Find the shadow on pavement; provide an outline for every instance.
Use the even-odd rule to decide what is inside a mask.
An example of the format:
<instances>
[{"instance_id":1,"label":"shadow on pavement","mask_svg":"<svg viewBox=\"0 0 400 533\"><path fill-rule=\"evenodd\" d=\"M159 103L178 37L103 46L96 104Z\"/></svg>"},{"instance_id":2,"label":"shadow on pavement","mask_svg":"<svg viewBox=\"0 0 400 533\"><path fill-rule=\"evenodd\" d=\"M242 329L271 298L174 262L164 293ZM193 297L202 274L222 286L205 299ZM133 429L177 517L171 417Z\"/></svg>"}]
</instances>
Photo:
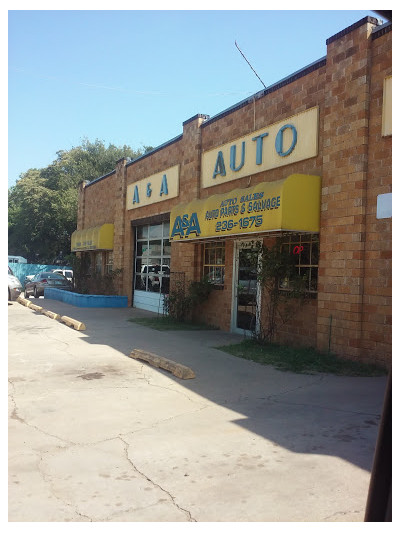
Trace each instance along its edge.
<instances>
[{"instance_id":1,"label":"shadow on pavement","mask_svg":"<svg viewBox=\"0 0 400 533\"><path fill-rule=\"evenodd\" d=\"M182 380L165 371L158 369L180 385L210 401L237 413L237 418L232 422L277 444L295 453L329 455L339 457L367 471L371 471L387 379L383 377L365 378L336 376L324 374L308 375L277 371L271 367L243 360L223 352L215 347L240 342L241 336L219 331L157 331L128 321L129 317L154 316L152 313L132 308L112 309L80 308L52 300L30 299L48 310L85 322L87 330L78 333L86 343L108 345L127 357L134 348L148 351L190 367L196 374L196 379ZM99 371L94 362L93 372Z\"/></svg>"}]
</instances>

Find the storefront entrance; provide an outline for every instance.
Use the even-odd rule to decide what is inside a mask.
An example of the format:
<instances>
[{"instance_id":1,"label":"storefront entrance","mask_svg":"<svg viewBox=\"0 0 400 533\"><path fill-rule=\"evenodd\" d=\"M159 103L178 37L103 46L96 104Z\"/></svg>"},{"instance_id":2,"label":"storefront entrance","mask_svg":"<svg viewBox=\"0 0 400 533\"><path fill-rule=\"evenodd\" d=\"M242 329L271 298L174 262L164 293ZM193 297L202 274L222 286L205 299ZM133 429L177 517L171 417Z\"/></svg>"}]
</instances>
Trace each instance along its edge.
<instances>
[{"instance_id":1,"label":"storefront entrance","mask_svg":"<svg viewBox=\"0 0 400 533\"><path fill-rule=\"evenodd\" d=\"M259 327L260 299L260 288L257 279L257 270L252 261L253 255L249 252L254 249L254 241L236 241L234 249L234 257L232 303L232 314L231 331L237 333L249 333L258 331Z\"/></svg>"}]
</instances>

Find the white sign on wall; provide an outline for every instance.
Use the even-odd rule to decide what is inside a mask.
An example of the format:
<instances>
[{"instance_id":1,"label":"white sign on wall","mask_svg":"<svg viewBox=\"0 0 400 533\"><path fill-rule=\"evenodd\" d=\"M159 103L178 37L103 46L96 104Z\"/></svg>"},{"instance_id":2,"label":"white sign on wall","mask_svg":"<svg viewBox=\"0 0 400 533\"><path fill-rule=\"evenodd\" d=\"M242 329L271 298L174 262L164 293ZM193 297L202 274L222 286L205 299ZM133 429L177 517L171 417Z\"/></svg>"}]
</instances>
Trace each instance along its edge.
<instances>
[{"instance_id":1,"label":"white sign on wall","mask_svg":"<svg viewBox=\"0 0 400 533\"><path fill-rule=\"evenodd\" d=\"M392 216L392 193L385 193L387 194L382 194L377 196L377 219L391 218Z\"/></svg>"}]
</instances>

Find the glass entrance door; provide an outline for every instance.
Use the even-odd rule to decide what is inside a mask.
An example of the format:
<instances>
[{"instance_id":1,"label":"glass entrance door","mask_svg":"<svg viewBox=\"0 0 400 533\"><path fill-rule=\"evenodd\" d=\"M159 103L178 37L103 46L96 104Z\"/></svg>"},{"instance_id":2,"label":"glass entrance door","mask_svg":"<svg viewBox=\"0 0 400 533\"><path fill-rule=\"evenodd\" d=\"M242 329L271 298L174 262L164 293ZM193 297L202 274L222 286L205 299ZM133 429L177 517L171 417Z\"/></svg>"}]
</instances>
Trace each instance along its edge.
<instances>
[{"instance_id":1,"label":"glass entrance door","mask_svg":"<svg viewBox=\"0 0 400 533\"><path fill-rule=\"evenodd\" d=\"M259 311L259 284L257 280L257 269L254 263L254 244L247 242L236 242L235 251L235 260L234 264L232 314L232 331L237 333L250 332L254 332L258 330Z\"/></svg>"}]
</instances>

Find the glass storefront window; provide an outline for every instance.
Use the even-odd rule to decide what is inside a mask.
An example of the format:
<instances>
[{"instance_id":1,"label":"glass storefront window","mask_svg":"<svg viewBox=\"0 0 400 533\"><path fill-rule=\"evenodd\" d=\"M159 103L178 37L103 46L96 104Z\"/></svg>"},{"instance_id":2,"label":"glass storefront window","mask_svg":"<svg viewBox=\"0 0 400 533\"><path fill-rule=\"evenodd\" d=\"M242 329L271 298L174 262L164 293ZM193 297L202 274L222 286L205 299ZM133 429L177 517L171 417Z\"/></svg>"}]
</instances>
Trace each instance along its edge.
<instances>
[{"instance_id":1,"label":"glass storefront window","mask_svg":"<svg viewBox=\"0 0 400 533\"><path fill-rule=\"evenodd\" d=\"M135 280L135 289L150 292L160 292L168 295L169 289L171 246L169 242L169 223L165 223L154 225L140 226L136 228Z\"/></svg>"},{"instance_id":2,"label":"glass storefront window","mask_svg":"<svg viewBox=\"0 0 400 533\"><path fill-rule=\"evenodd\" d=\"M225 242L220 243L204 243L204 250L203 276L207 278L213 284L222 286L224 284L225 264Z\"/></svg>"},{"instance_id":3,"label":"glass storefront window","mask_svg":"<svg viewBox=\"0 0 400 533\"><path fill-rule=\"evenodd\" d=\"M286 237L281 247L282 253L294 254L296 258L296 265L298 269L298 273L306 280L306 285L308 293L317 293L318 275L319 249L319 236L315 234L295 234ZM290 280L286 279L281 281L280 287L283 289L290 287Z\"/></svg>"},{"instance_id":4,"label":"glass storefront window","mask_svg":"<svg viewBox=\"0 0 400 533\"><path fill-rule=\"evenodd\" d=\"M112 272L113 270L113 252L111 251L106 253L106 273L108 274Z\"/></svg>"},{"instance_id":5,"label":"glass storefront window","mask_svg":"<svg viewBox=\"0 0 400 533\"><path fill-rule=\"evenodd\" d=\"M102 252L97 252L95 255L95 270L96 274L102 274Z\"/></svg>"},{"instance_id":6,"label":"glass storefront window","mask_svg":"<svg viewBox=\"0 0 400 533\"><path fill-rule=\"evenodd\" d=\"M145 226L139 226L136 228L137 238L138 239L147 239L148 237L148 227L147 225Z\"/></svg>"},{"instance_id":7,"label":"glass storefront window","mask_svg":"<svg viewBox=\"0 0 400 533\"><path fill-rule=\"evenodd\" d=\"M154 239L158 239L162 238L163 234L163 225L161 224L159 225L150 225L149 228L149 240Z\"/></svg>"}]
</instances>

